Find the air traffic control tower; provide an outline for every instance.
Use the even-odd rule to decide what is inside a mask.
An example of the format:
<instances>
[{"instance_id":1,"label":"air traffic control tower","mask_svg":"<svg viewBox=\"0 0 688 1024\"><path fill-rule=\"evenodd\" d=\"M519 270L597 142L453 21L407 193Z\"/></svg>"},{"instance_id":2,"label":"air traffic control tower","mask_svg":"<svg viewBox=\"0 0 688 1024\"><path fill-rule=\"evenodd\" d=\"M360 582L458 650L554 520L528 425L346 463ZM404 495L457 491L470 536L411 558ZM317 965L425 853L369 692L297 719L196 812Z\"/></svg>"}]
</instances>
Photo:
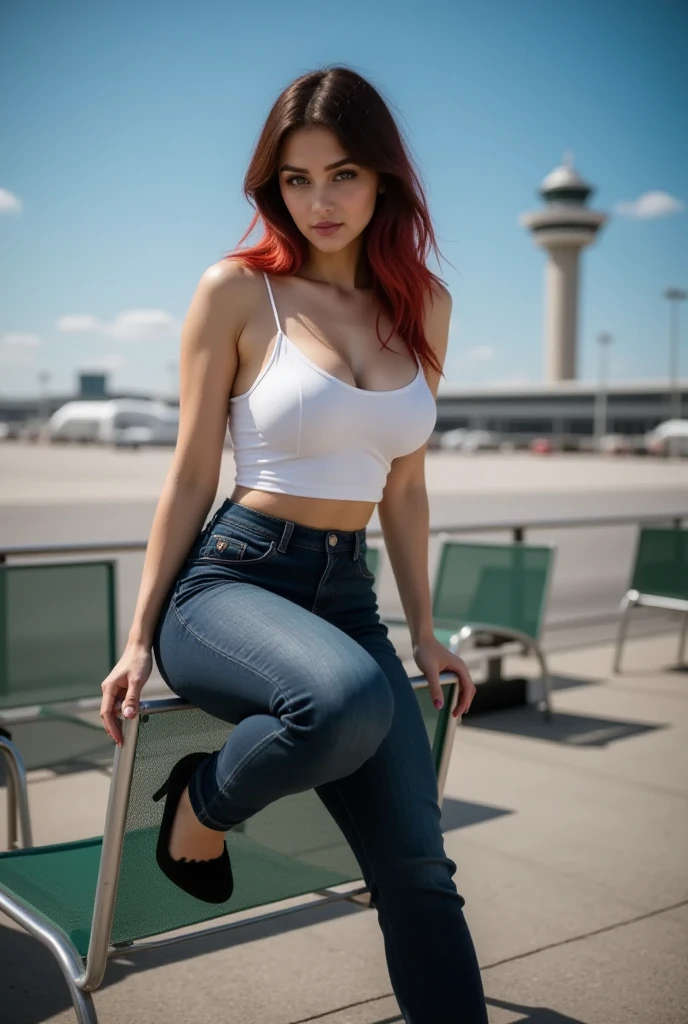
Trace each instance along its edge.
<instances>
[{"instance_id":1,"label":"air traffic control tower","mask_svg":"<svg viewBox=\"0 0 688 1024\"><path fill-rule=\"evenodd\" d=\"M548 383L564 380L575 379L579 288L579 259L581 250L594 241L598 232L607 219L606 214L589 209L585 204L595 189L581 178L574 168L571 154L565 154L563 165L554 169L543 181L539 191L546 205L538 211L521 214L520 223L530 230L534 243L546 249L548 255L545 278L545 378Z\"/></svg>"}]
</instances>

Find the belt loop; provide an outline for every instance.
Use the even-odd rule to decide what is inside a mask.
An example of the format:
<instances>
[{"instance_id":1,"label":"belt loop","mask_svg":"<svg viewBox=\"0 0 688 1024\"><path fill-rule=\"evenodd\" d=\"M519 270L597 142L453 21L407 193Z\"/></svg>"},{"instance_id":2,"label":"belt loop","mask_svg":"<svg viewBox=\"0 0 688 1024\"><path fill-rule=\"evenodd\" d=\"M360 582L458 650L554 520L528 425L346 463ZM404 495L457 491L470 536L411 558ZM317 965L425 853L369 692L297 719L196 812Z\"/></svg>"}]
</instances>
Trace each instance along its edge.
<instances>
[{"instance_id":1,"label":"belt loop","mask_svg":"<svg viewBox=\"0 0 688 1024\"><path fill-rule=\"evenodd\" d=\"M210 533L213 528L220 517L224 508L225 502L223 502L215 511L209 519L201 531L201 535L205 537L206 535Z\"/></svg>"},{"instance_id":2,"label":"belt loop","mask_svg":"<svg viewBox=\"0 0 688 1024\"><path fill-rule=\"evenodd\" d=\"M353 558L354 562L358 560L360 552L360 531L356 531L355 536L355 541Z\"/></svg>"},{"instance_id":3,"label":"belt loop","mask_svg":"<svg viewBox=\"0 0 688 1024\"><path fill-rule=\"evenodd\" d=\"M291 537L294 527L294 522L286 522L282 534L278 547L278 551L281 553L285 553Z\"/></svg>"}]
</instances>

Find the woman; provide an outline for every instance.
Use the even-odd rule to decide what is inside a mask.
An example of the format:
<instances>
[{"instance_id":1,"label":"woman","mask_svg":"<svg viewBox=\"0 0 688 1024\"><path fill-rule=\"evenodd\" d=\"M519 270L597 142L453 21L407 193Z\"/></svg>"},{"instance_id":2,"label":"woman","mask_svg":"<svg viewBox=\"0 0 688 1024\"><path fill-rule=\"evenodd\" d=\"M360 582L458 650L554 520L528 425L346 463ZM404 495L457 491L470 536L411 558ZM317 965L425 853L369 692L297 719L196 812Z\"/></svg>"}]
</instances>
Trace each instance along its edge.
<instances>
[{"instance_id":1,"label":"woman","mask_svg":"<svg viewBox=\"0 0 688 1024\"><path fill-rule=\"evenodd\" d=\"M157 851L158 865L173 882L199 898L218 903L231 896L233 880L224 834L277 798L313 787L341 828L360 864L379 917L394 991L407 1023L486 1022L479 970L443 841L431 751L412 686L380 620L366 560L365 528L376 506L413 641L414 658L440 705L439 672L453 669L461 680L456 716L467 711L475 690L466 666L433 637L428 574L428 503L424 477L425 444L436 422L435 397L446 349L451 302L448 292L424 264L430 245L437 249L421 186L391 113L376 89L350 69L337 67L299 77L279 96L266 121L245 180L245 193L258 209L241 245L261 216L265 233L257 245L235 251L202 273L181 333L180 435L151 529L137 606L125 652L103 684L102 718L107 732L121 744L118 712L132 718L152 666L151 647L162 676L174 692L235 727L221 750L182 757L154 799L166 798ZM229 426L237 468L235 490L200 530L217 490L229 400Z\"/></svg>"}]
</instances>

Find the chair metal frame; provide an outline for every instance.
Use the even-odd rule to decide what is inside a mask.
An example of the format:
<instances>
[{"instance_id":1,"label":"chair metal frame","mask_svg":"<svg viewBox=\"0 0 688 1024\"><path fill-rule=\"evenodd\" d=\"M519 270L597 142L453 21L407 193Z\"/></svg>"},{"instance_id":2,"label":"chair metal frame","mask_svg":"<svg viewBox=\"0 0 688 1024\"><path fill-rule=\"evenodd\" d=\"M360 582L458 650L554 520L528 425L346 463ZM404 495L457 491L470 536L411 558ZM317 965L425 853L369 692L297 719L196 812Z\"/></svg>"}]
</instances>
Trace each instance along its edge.
<instances>
[{"instance_id":1,"label":"chair metal frame","mask_svg":"<svg viewBox=\"0 0 688 1024\"><path fill-rule=\"evenodd\" d=\"M637 534L634 560L629 588L621 600L621 616L617 633L613 664L614 674L621 672L621 658L626 638L630 613L635 607L647 607L679 612L683 615L679 636L677 665L682 666L685 662L685 651L688 634L688 600L685 596L681 597L667 596L656 593L648 593L638 589L638 568L642 547L644 532L653 528L641 526ZM685 533L685 528L681 528L679 520L675 520L673 529ZM661 528L659 532L670 533L674 531Z\"/></svg>"},{"instance_id":2,"label":"chair metal frame","mask_svg":"<svg viewBox=\"0 0 688 1024\"><path fill-rule=\"evenodd\" d=\"M685 655L686 641L688 637L688 602L680 599L642 593L635 589L629 589L621 600L621 618L617 635L613 665L613 672L616 674L621 672L621 659L627 633L628 623L632 609L638 607L649 607L682 613L683 617L679 636L677 665L682 666L685 662Z\"/></svg>"},{"instance_id":3,"label":"chair metal frame","mask_svg":"<svg viewBox=\"0 0 688 1024\"><path fill-rule=\"evenodd\" d=\"M31 824L28 799L28 790L26 774L21 756L13 743L0 733L0 752L7 768L7 841L8 849L29 848L33 845ZM17 836L21 832L21 845Z\"/></svg>"},{"instance_id":4,"label":"chair metal frame","mask_svg":"<svg viewBox=\"0 0 688 1024\"><path fill-rule=\"evenodd\" d=\"M525 654L532 652L537 659L540 669L540 680L542 688L542 696L538 703L538 707L546 721L551 721L553 714L551 702L551 678L545 654L538 640L519 631L487 624L472 624L464 626L451 637L449 649L454 653L460 654L465 644L473 640L472 652L485 660L497 656L501 657L510 652ZM514 647L506 649L504 645L485 647L475 647L476 636L487 633L495 637L501 637L514 642Z\"/></svg>"},{"instance_id":5,"label":"chair metal frame","mask_svg":"<svg viewBox=\"0 0 688 1024\"><path fill-rule=\"evenodd\" d=\"M360 884L344 891L324 890L310 894L316 898L306 903L244 917L237 921L226 921L201 930L187 928L162 937L112 945L110 939L117 898L117 892L131 786L134 771L140 717L172 711L192 710L194 706L178 698L164 698L141 702L138 714L133 719L121 720L124 741L115 751L104 829L100 863L95 895L88 955L83 959L71 941L46 918L24 902L0 890L0 910L46 946L58 961L69 989L79 1024L99 1024L92 994L102 983L108 959L140 950L157 948L305 910L313 906L342 901L357 901L369 891ZM440 675L440 683L450 684L449 705L437 772L438 800L442 801L458 721L452 713L460 698L457 674L446 672ZM21 768L16 773L10 772L10 780L14 790L13 800L25 808L27 817L23 819L24 839L30 836L25 776ZM409 677L415 691L428 687L428 681L424 676ZM10 759L21 766L19 754L14 750Z\"/></svg>"}]
</instances>

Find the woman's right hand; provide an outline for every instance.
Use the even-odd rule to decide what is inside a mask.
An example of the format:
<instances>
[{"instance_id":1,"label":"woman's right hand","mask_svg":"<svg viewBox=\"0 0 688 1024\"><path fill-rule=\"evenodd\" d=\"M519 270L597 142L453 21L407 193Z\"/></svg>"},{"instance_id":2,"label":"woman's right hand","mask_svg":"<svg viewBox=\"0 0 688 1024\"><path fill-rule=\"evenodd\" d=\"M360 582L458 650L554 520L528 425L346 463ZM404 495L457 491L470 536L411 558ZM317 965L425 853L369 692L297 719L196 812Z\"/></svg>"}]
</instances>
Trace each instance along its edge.
<instances>
[{"instance_id":1,"label":"woman's right hand","mask_svg":"<svg viewBox=\"0 0 688 1024\"><path fill-rule=\"evenodd\" d=\"M130 719L138 712L140 693L152 670L152 654L150 648L138 643L128 642L119 661L101 685L103 693L100 714L105 730L118 745L122 746L122 735L118 720L118 714L121 708L123 716Z\"/></svg>"}]
</instances>

